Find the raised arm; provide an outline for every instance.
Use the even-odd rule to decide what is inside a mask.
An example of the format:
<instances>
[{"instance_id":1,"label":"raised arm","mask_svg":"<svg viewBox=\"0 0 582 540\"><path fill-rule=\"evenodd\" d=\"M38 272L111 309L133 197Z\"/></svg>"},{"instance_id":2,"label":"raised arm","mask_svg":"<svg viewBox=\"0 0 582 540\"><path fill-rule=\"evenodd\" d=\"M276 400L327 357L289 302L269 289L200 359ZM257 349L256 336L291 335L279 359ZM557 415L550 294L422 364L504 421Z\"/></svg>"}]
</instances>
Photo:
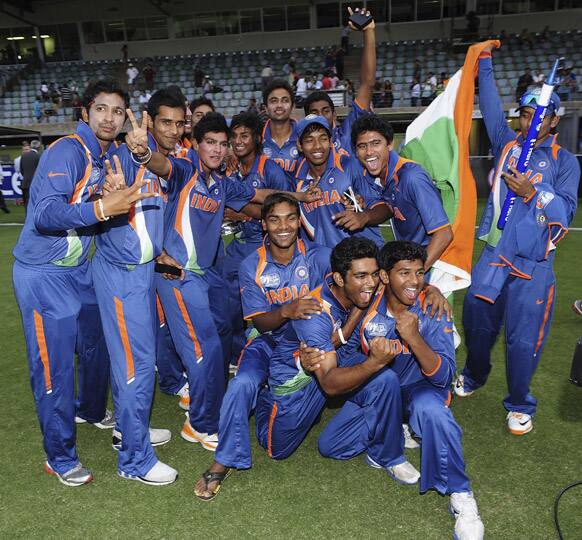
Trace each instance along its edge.
<instances>
[{"instance_id":1,"label":"raised arm","mask_svg":"<svg viewBox=\"0 0 582 540\"><path fill-rule=\"evenodd\" d=\"M376 78L376 49L375 20L363 29L364 41L361 60L360 79L360 84L356 96L357 103L363 109L369 109ZM350 24L351 29L357 31L357 28ZM351 8L348 8L351 16L352 13ZM369 10L364 13L370 15Z\"/></svg>"}]
</instances>

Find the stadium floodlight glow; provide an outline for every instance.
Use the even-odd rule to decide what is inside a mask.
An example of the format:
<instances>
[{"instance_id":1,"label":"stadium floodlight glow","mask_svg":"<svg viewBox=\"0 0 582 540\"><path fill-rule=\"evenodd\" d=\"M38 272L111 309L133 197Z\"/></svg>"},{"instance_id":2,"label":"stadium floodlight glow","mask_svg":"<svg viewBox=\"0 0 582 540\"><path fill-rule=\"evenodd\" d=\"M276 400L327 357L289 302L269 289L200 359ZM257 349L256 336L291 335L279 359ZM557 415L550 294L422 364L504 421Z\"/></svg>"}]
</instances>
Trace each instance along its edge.
<instances>
[{"instance_id":1,"label":"stadium floodlight glow","mask_svg":"<svg viewBox=\"0 0 582 540\"><path fill-rule=\"evenodd\" d=\"M43 34L39 36L41 37L39 38L45 39L50 38L50 35L44 34ZM30 36L34 39L35 39L38 37L35 35Z\"/></svg>"},{"instance_id":2,"label":"stadium floodlight glow","mask_svg":"<svg viewBox=\"0 0 582 540\"><path fill-rule=\"evenodd\" d=\"M12 41L20 40L24 40L26 38L23 36L11 36L13 37L8 37L5 39Z\"/></svg>"}]
</instances>

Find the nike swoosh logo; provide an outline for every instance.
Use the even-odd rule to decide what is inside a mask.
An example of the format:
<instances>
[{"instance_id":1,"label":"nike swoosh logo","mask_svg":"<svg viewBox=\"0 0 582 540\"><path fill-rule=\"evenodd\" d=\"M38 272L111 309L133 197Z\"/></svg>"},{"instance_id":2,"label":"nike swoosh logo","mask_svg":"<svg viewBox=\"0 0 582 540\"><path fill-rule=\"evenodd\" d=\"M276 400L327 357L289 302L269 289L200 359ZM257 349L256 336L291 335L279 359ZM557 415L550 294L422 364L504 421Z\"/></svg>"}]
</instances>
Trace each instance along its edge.
<instances>
[{"instance_id":1,"label":"nike swoosh logo","mask_svg":"<svg viewBox=\"0 0 582 540\"><path fill-rule=\"evenodd\" d=\"M66 173L59 173L49 172L48 174L48 178L49 177L66 176Z\"/></svg>"},{"instance_id":2,"label":"nike swoosh logo","mask_svg":"<svg viewBox=\"0 0 582 540\"><path fill-rule=\"evenodd\" d=\"M536 300L536 304L539 305L541 305L543 302L543 300L538 300L540 299Z\"/></svg>"}]
</instances>

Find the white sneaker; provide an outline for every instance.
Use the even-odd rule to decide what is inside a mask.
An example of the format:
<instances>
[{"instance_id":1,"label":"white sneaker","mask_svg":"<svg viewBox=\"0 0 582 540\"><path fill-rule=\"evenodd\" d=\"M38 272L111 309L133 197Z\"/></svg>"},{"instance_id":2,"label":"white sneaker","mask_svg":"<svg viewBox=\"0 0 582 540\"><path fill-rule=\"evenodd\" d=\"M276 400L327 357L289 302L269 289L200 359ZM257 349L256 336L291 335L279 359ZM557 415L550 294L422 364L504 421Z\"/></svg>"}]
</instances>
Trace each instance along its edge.
<instances>
[{"instance_id":1,"label":"white sneaker","mask_svg":"<svg viewBox=\"0 0 582 540\"><path fill-rule=\"evenodd\" d=\"M404 445L406 449L415 449L420 447L420 445L417 441L413 436L408 424L402 424L403 431L404 435L405 444Z\"/></svg>"},{"instance_id":2,"label":"white sneaker","mask_svg":"<svg viewBox=\"0 0 582 540\"><path fill-rule=\"evenodd\" d=\"M73 468L62 474L53 469L47 460L44 465L45 470L48 474L56 476L61 483L70 487L77 487L91 482L93 478L91 471L79 463Z\"/></svg>"},{"instance_id":3,"label":"white sneaker","mask_svg":"<svg viewBox=\"0 0 582 540\"><path fill-rule=\"evenodd\" d=\"M484 537L484 526L480 517L475 499L472 492L462 492L460 493L454 493L450 494L449 510L455 519L454 536L455 540L482 540Z\"/></svg>"},{"instance_id":4,"label":"white sneaker","mask_svg":"<svg viewBox=\"0 0 582 540\"><path fill-rule=\"evenodd\" d=\"M180 396L179 405L180 408L188 412L190 403L189 390L189 384L185 382L185 385L178 391L177 395Z\"/></svg>"},{"instance_id":5,"label":"white sneaker","mask_svg":"<svg viewBox=\"0 0 582 540\"><path fill-rule=\"evenodd\" d=\"M460 397L468 397L472 395L474 391L465 390L464 383L465 385L464 375L460 374L453 383L453 389L455 394Z\"/></svg>"},{"instance_id":6,"label":"white sneaker","mask_svg":"<svg viewBox=\"0 0 582 540\"><path fill-rule=\"evenodd\" d=\"M218 434L211 434L198 432L192 427L189 421L188 413L186 413L186 418L181 433L181 437L188 442L199 443L207 450L215 452L218 444Z\"/></svg>"},{"instance_id":7,"label":"white sneaker","mask_svg":"<svg viewBox=\"0 0 582 540\"><path fill-rule=\"evenodd\" d=\"M159 486L171 484L177 479L178 473L176 470L160 461L158 461L148 472L145 476L140 477L126 474L121 471L118 471L118 475L123 478L132 480L136 480L149 485L157 485Z\"/></svg>"},{"instance_id":8,"label":"white sneaker","mask_svg":"<svg viewBox=\"0 0 582 540\"><path fill-rule=\"evenodd\" d=\"M531 415L514 411L510 411L507 416L507 428L509 432L515 435L519 436L524 435L529 432L533 429L533 424Z\"/></svg>"},{"instance_id":9,"label":"white sneaker","mask_svg":"<svg viewBox=\"0 0 582 540\"><path fill-rule=\"evenodd\" d=\"M149 428L150 442L152 446L159 446L163 445L167 443L171 440L171 433L169 430L165 429ZM114 429L112 435L112 446L114 450L118 451L121 449L122 441L122 435L119 431Z\"/></svg>"},{"instance_id":10,"label":"white sneaker","mask_svg":"<svg viewBox=\"0 0 582 540\"><path fill-rule=\"evenodd\" d=\"M94 426L100 429L114 429L116 421L115 416L113 412L107 409L104 417L100 422L90 423ZM88 421L78 416L75 416L75 424L83 424Z\"/></svg>"},{"instance_id":11,"label":"white sneaker","mask_svg":"<svg viewBox=\"0 0 582 540\"><path fill-rule=\"evenodd\" d=\"M374 468L381 469L385 469L392 478L395 481L403 485L413 485L417 483L420 477L420 473L416 470L414 466L407 461L391 467L383 467L372 459L369 455L366 454L365 460L368 465Z\"/></svg>"}]
</instances>

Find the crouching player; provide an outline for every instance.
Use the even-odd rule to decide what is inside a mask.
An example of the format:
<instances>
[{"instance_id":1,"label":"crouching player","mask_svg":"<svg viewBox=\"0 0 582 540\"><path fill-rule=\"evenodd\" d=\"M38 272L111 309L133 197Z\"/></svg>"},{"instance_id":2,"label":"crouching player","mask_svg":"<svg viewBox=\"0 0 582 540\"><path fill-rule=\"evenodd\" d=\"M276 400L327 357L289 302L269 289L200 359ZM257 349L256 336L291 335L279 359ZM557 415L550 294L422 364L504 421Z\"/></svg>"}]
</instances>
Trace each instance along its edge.
<instances>
[{"instance_id":1,"label":"crouching player","mask_svg":"<svg viewBox=\"0 0 582 540\"><path fill-rule=\"evenodd\" d=\"M365 452L368 464L383 468L396 480L404 484L415 484L420 476L404 455L404 439L402 431L402 404L398 377L393 370L385 369L394 357L385 338L372 339L368 357L363 358L349 345L336 351L334 343L349 343L342 331L353 310L363 310L368 307L379 282L376 244L368 239L352 237L343 240L333 249L331 257L332 275L310 294L322 304L321 313L312 314L309 319L297 320L288 325L282 338L278 343L269 367L269 387L259 394L256 414L257 432L260 443L273 459L283 459L291 455L300 444L321 413L328 396L346 396L346 403L325 428L319 438L319 449L322 455L337 459L348 459ZM300 341L326 352L312 376L303 371L299 358ZM358 355L359 364L347 366L354 361L348 351Z\"/></svg>"},{"instance_id":2,"label":"crouching player","mask_svg":"<svg viewBox=\"0 0 582 540\"><path fill-rule=\"evenodd\" d=\"M240 271L243 310L245 318L262 334L247 344L240 356L237 374L228 386L221 409L218 433L219 439L214 462L197 483L195 493L201 500L211 500L217 495L222 483L232 469L247 469L251 467L251 451L248 418L255 406L258 392L267 379L269 361L276 343L291 320L305 319L321 311L320 302L307 293L322 282L329 269L330 249L314 244L306 245L298 236L300 225L299 203L292 197L284 193L276 193L267 197L262 207L263 229L267 232L263 245L243 261Z\"/></svg>"},{"instance_id":3,"label":"crouching player","mask_svg":"<svg viewBox=\"0 0 582 540\"><path fill-rule=\"evenodd\" d=\"M450 395L449 387L455 372L455 358L452 323L423 314L418 297L424 285L424 278L427 250L416 243L398 241L385 244L380 253L380 279L385 288L379 290L362 323L360 334L362 348L365 353L379 336L389 340L394 358L390 370L400 379L403 407L411 428L422 439L420 492L432 489L450 496L450 511L456 519L454 534L458 540L483 539L484 529L465 469L461 445L462 432L449 409Z\"/></svg>"}]
</instances>

